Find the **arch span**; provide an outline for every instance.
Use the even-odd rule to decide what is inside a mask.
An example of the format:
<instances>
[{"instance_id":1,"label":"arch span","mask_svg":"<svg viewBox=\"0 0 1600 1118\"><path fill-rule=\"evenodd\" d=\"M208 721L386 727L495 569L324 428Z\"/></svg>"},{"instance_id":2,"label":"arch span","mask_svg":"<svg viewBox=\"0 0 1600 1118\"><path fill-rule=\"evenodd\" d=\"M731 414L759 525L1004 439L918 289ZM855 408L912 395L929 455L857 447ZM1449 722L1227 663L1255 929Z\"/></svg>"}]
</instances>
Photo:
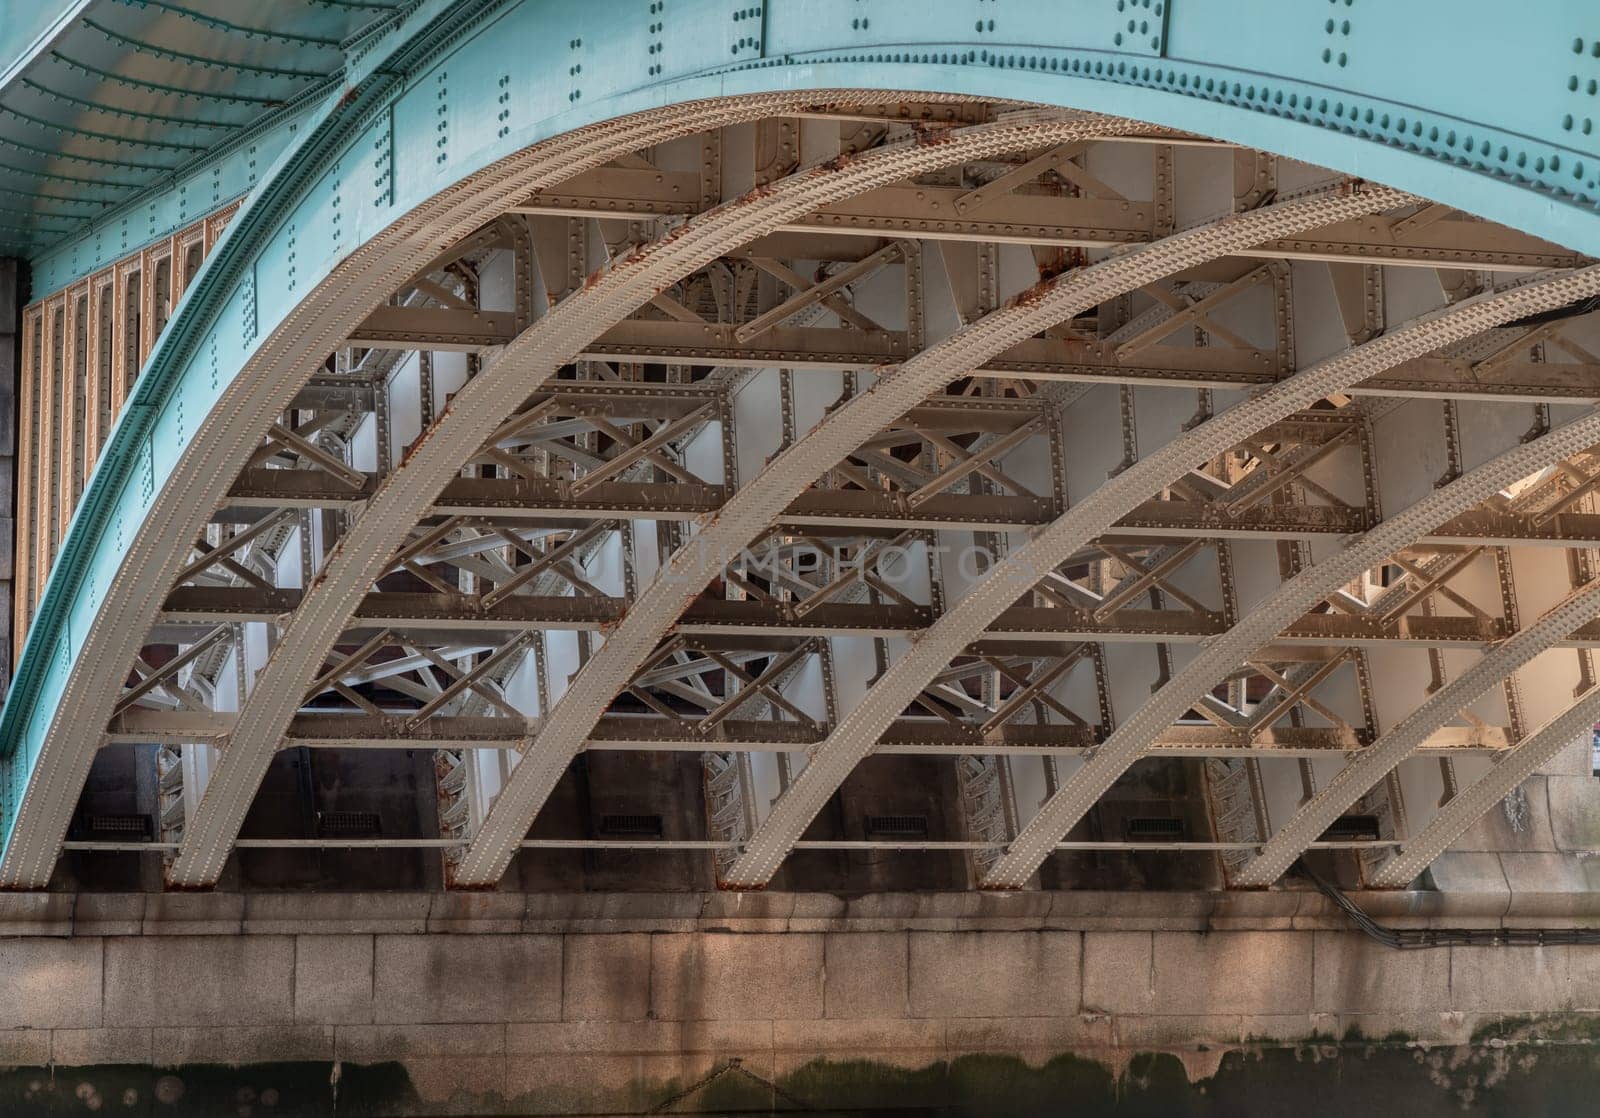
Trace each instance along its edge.
<instances>
[{"instance_id":1,"label":"arch span","mask_svg":"<svg viewBox=\"0 0 1600 1118\"><path fill-rule=\"evenodd\" d=\"M1417 5L1415 14L1375 16L1334 53L1320 24L1295 25L1264 1L1245 12L1270 32L1244 44L1192 2L1169 3L1155 32L1123 30L1108 9L1019 15L1004 29L929 18L924 5L887 5L868 26L849 26L850 6L769 2L755 18L711 0L684 0L665 21L622 18L602 4L558 9L530 3L422 4L351 61L342 93L321 105L251 198L193 284L151 359L76 512L36 612L0 722L6 843L0 879L16 888L44 884L109 705L188 545L224 494L230 469L246 458L325 353L416 268L533 185L569 174L618 135L746 114L907 89L1114 113L1297 157L1427 196L1586 251L1599 247L1592 177L1600 161L1574 141L1560 93L1510 102L1456 82L1427 83L1440 103L1408 108L1386 74L1469 64L1474 51L1536 40L1556 54L1581 37L1565 7L1531 14L1486 5L1475 23L1445 4ZM1432 48L1393 67L1391 20L1436 18ZM41 258L41 273L67 280L80 245ZM1298 76L1330 50L1326 80Z\"/></svg>"}]
</instances>

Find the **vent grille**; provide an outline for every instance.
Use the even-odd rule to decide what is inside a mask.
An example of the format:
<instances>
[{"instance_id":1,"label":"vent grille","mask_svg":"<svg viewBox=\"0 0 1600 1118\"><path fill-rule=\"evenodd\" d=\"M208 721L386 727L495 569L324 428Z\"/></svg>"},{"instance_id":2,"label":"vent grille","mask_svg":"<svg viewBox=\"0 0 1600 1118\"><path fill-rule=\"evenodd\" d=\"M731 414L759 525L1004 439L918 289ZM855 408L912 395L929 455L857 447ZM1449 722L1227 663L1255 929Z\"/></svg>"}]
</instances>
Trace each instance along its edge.
<instances>
[{"instance_id":1,"label":"vent grille","mask_svg":"<svg viewBox=\"0 0 1600 1118\"><path fill-rule=\"evenodd\" d=\"M317 814L317 826L319 837L377 837L382 835L381 819L378 813L369 811L324 811Z\"/></svg>"},{"instance_id":2,"label":"vent grille","mask_svg":"<svg viewBox=\"0 0 1600 1118\"><path fill-rule=\"evenodd\" d=\"M906 839L927 839L929 835L928 817L924 815L867 815L865 819L865 829L868 836L875 838Z\"/></svg>"},{"instance_id":3,"label":"vent grille","mask_svg":"<svg viewBox=\"0 0 1600 1118\"><path fill-rule=\"evenodd\" d=\"M663 816L643 814L606 814L601 817L599 831L602 837L662 839L664 833Z\"/></svg>"},{"instance_id":4,"label":"vent grille","mask_svg":"<svg viewBox=\"0 0 1600 1118\"><path fill-rule=\"evenodd\" d=\"M1339 817L1327 829L1322 836L1323 841L1343 841L1378 840L1380 836L1377 816L1368 814L1350 814Z\"/></svg>"},{"instance_id":5,"label":"vent grille","mask_svg":"<svg viewBox=\"0 0 1600 1118\"><path fill-rule=\"evenodd\" d=\"M1184 819L1167 817L1131 817L1125 820L1124 835L1126 840L1134 842L1143 841L1149 842L1182 840L1187 835Z\"/></svg>"},{"instance_id":6,"label":"vent grille","mask_svg":"<svg viewBox=\"0 0 1600 1118\"><path fill-rule=\"evenodd\" d=\"M85 817L84 828L90 836L101 837L136 838L142 840L150 840L153 832L151 817L143 814L93 814Z\"/></svg>"}]
</instances>

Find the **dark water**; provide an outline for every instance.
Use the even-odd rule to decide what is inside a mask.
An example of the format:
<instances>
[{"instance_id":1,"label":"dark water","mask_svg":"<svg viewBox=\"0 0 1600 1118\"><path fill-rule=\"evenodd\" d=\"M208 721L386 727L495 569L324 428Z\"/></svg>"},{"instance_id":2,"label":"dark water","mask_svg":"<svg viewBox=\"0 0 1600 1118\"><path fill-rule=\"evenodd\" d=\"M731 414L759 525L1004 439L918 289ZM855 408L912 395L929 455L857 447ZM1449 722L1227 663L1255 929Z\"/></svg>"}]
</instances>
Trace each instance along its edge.
<instances>
[{"instance_id":1,"label":"dark water","mask_svg":"<svg viewBox=\"0 0 1600 1118\"><path fill-rule=\"evenodd\" d=\"M1416 1118L1468 1115L1559 1116L1600 1113L1600 1045L1588 1038L1514 1039L1492 1036L1460 1047L1422 1047L1398 1038L1378 1042L1356 1039L1254 1047L1189 1058L1194 1081L1182 1060L1169 1053L1143 1053L1114 1068L1085 1056L1063 1055L1037 1066L1006 1056L967 1056L911 1070L870 1062L814 1062L773 1083L732 1064L697 1082L597 1086L591 1115L666 1113L711 1115L958 1116L1106 1115L1159 1118L1252 1115L1403 1115ZM458 1094L447 1100L420 1100L403 1066L290 1062L236 1067L206 1065L169 1069L124 1065L0 1070L0 1116L102 1116L235 1115L246 1118L463 1114L526 1115L574 1112L570 1092L561 1101Z\"/></svg>"}]
</instances>

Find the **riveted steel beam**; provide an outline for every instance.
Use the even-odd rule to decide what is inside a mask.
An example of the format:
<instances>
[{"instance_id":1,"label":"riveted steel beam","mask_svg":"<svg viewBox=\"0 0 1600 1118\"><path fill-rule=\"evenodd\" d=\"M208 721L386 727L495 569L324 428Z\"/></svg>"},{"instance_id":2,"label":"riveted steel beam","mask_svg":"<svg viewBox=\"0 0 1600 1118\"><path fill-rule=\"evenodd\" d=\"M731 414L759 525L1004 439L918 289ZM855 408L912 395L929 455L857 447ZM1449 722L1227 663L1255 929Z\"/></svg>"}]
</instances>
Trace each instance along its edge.
<instances>
[{"instance_id":1,"label":"riveted steel beam","mask_svg":"<svg viewBox=\"0 0 1600 1118\"><path fill-rule=\"evenodd\" d=\"M1283 874L1313 841L1390 770L1413 753L1417 746L1487 690L1549 648L1600 612L1600 582L1593 582L1573 593L1531 625L1491 649L1479 661L1421 702L1409 715L1348 764L1277 831L1259 853L1232 880L1239 887L1266 887Z\"/></svg>"},{"instance_id":2,"label":"riveted steel beam","mask_svg":"<svg viewBox=\"0 0 1600 1118\"><path fill-rule=\"evenodd\" d=\"M468 840L460 838L247 838L236 841L237 849L260 850L451 850L467 846ZM668 852L721 852L743 850L743 841L719 839L594 839L530 838L520 841L518 849ZM977 840L849 839L841 840L803 840L796 849L812 851L971 852L1000 850L1002 843ZM1065 851L1208 853L1254 850L1255 844L1242 842L1156 842L1111 840L1094 842L1062 842L1056 848ZM78 853L165 853L179 850L180 842L131 842L75 840L63 842L63 850ZM1391 840L1322 841L1312 845L1317 850L1383 850L1397 845Z\"/></svg>"},{"instance_id":3,"label":"riveted steel beam","mask_svg":"<svg viewBox=\"0 0 1600 1118\"><path fill-rule=\"evenodd\" d=\"M1125 122L1097 119L1029 125L980 127L949 136L939 145L901 145L811 169L691 221L690 225L612 268L557 307L507 347L489 367L465 385L425 439L377 491L288 626L273 658L259 677L241 723L185 832L185 848L168 873L174 884L205 885L215 881L278 741L298 706L305 682L328 654L345 623L406 532L424 515L432 498L528 392L550 377L598 332L615 323L676 278L719 257L730 245L742 243L818 206L933 168L1031 144L1140 129ZM592 674L593 661L579 679Z\"/></svg>"},{"instance_id":4,"label":"riveted steel beam","mask_svg":"<svg viewBox=\"0 0 1600 1118\"><path fill-rule=\"evenodd\" d=\"M526 719L440 714L414 725L410 714L319 713L313 710L300 712L293 719L279 748L362 749L472 748L514 750L537 727ZM728 719L706 734L683 722L607 714L597 724L583 747L590 751L700 752L710 749L768 753L802 751L823 741L823 734L800 723ZM950 756L977 754L1078 757L1091 753L1101 740L1097 728L1009 723L987 729L924 719L902 719L889 726L873 754ZM1334 728L1283 726L1255 734L1215 726L1184 724L1173 726L1157 740L1152 755L1175 757L1214 756L1301 757L1358 754L1372 743L1364 735ZM237 713L132 708L119 714L106 729L106 743L206 742L224 748L237 723ZM1497 756L1512 749L1503 727L1446 727L1432 733L1418 749L1428 754Z\"/></svg>"},{"instance_id":5,"label":"riveted steel beam","mask_svg":"<svg viewBox=\"0 0 1600 1118\"><path fill-rule=\"evenodd\" d=\"M729 878L731 885L757 887L769 880L791 845L858 761L862 737L871 739L970 638L959 637L975 627L980 632L1015 598L1019 579L1030 583L1107 527L1148 493L1169 485L1193 465L1228 449L1260 427L1399 362L1549 306L1563 306L1600 287L1600 269L1537 282L1520 289L1464 303L1312 367L1187 432L1120 473L1010 555L958 602L871 690L865 700L845 719L770 815ZM1118 728L1115 750L1109 742L1038 813L984 880L987 885L1016 887L1032 875L1044 853L1137 756L1140 745L1129 742L1156 703L1150 703ZM1187 688L1180 708L1159 720L1162 727L1177 718L1203 687ZM1278 631L1311 604L1307 600L1271 627ZM1252 624L1260 624L1261 610L1251 611Z\"/></svg>"},{"instance_id":6,"label":"riveted steel beam","mask_svg":"<svg viewBox=\"0 0 1600 1118\"><path fill-rule=\"evenodd\" d=\"M785 232L859 236L910 236L926 239L1095 247L1155 240L1152 203L1109 198L1006 191L998 181L978 190L924 184L886 187L825 208L782 227ZM1455 214L1449 219L1409 225L1362 217L1329 224L1313 235L1278 238L1240 250L1239 254L1271 259L1294 258L1339 262L1519 270L1582 266L1587 260L1579 254L1508 228ZM605 166L539 192L513 207L512 211L579 217L629 218L685 215L697 211L698 173ZM1049 165L1019 167L1031 180L1061 164L1053 159ZM966 200L984 191L994 195L977 207Z\"/></svg>"},{"instance_id":7,"label":"riveted steel beam","mask_svg":"<svg viewBox=\"0 0 1600 1118\"><path fill-rule=\"evenodd\" d=\"M901 331L862 331L831 327L776 327L746 344L736 342L731 325L633 318L616 325L586 346L580 358L644 362L681 362L717 367L785 367L816 370L858 370L904 360L910 353ZM1167 346L1119 357L1101 341L1068 337L1028 338L970 371L976 376L998 378L1022 376L1034 381L1247 389L1272 384L1279 378L1266 353L1223 347L1184 348ZM1406 362L1348 389L1352 395L1518 402L1584 403L1600 400L1600 367L1589 363L1512 361L1481 372L1466 360L1426 356Z\"/></svg>"},{"instance_id":8,"label":"riveted steel beam","mask_svg":"<svg viewBox=\"0 0 1600 1118\"><path fill-rule=\"evenodd\" d=\"M1378 526L1349 547L1295 576L1250 613L1246 622L1215 641L1115 732L1104 748L1043 806L985 883L995 887L1018 887L1030 877L1044 857L1039 850L1067 832L1111 783L1135 761L1161 728L1157 720L1171 711L1168 721L1181 715L1199 695L1270 639L1266 632L1279 617L1290 618L1411 542L1424 528L1544 466L1588 448L1600 434L1600 416L1591 415L1506 452L1430 494ZM1536 306L1538 298L1564 294L1559 287L1600 283L1600 275L1592 270L1545 283L1542 296L1537 287L1459 305L1476 309L1457 329L1470 329L1469 323L1520 311L1530 293ZM1426 332L1452 322L1452 312L1445 312L1428 323L1401 329Z\"/></svg>"},{"instance_id":9,"label":"riveted steel beam","mask_svg":"<svg viewBox=\"0 0 1600 1118\"><path fill-rule=\"evenodd\" d=\"M1417 835L1398 844L1399 851L1369 875L1370 884L1379 888L1404 888L1423 872L1446 848L1536 771L1578 740L1589 740L1600 717L1600 687L1591 687L1568 709L1541 726L1500 757L1479 779L1452 797Z\"/></svg>"},{"instance_id":10,"label":"riveted steel beam","mask_svg":"<svg viewBox=\"0 0 1600 1118\"><path fill-rule=\"evenodd\" d=\"M606 631L626 614L625 599L601 595L511 595L492 603L461 593L391 591L369 594L360 602L345 635L362 641L381 628L399 628L416 637L447 643L469 632L504 639L518 633L555 630ZM700 597L688 605L671 632L687 635L765 634L774 636L833 635L908 636L928 628L934 617L929 607L896 603L824 602L802 609L791 603ZM1079 641L1200 643L1227 631L1221 613L1123 607L1101 616L1085 608L1014 605L1000 614L971 649L1033 649L1042 644ZM1502 620L1467 617L1410 615L1386 621L1345 614L1307 613L1286 627L1261 654L1267 660L1297 661L1322 648L1403 644L1430 647L1482 647L1513 635ZM247 586L177 586L167 598L154 633L157 643L185 643L225 622L278 622L298 608L304 595L300 589ZM1551 647L1600 647L1600 621L1592 620L1558 636Z\"/></svg>"},{"instance_id":11,"label":"riveted steel beam","mask_svg":"<svg viewBox=\"0 0 1600 1118\"><path fill-rule=\"evenodd\" d=\"M0 865L0 886L41 889L46 883L93 757L92 742L107 723L116 694L191 544L224 497L237 468L257 448L262 432L288 407L326 356L330 341L346 337L366 315L433 259L439 244L454 244L469 236L528 190L647 144L765 115L776 109L820 101L812 91L671 106L567 132L476 173L459 188L422 201L333 265L326 280L284 316L283 325L253 349L210 413L216 420L198 430L157 490L118 557L126 571L103 587L95 624L84 629L60 694L74 697L41 712L28 708L28 770L8 804L13 826ZM20 670L7 699L6 716L15 718L45 677ZM77 522L105 526L107 490L91 488ZM208 267L238 268L234 254L255 242L240 233L208 261ZM159 373L184 357L177 340L184 331L168 331L164 342L174 349L151 358ZM313 154L341 137L336 124L307 141ZM123 423L117 437L144 430L139 423ZM820 100L852 102L847 90ZM193 313L204 302L192 294L185 306ZM129 448L116 443L107 450L127 456ZM253 222L260 215L254 210L240 220Z\"/></svg>"},{"instance_id":12,"label":"riveted steel beam","mask_svg":"<svg viewBox=\"0 0 1600 1118\"><path fill-rule=\"evenodd\" d=\"M891 421L912 401L919 401L995 353L1102 301L1190 265L1278 235L1400 205L1405 198L1381 189L1374 194L1314 199L1270 208L1182 234L1046 284L1005 309L990 314L911 359L877 387L832 413L808 436L776 457L759 478L742 488L715 523L701 533L694 548L680 552L567 691L532 744L456 870L458 883L490 884L497 879L572 755L570 743L581 739L681 611L682 585L703 586L737 549L815 477Z\"/></svg>"},{"instance_id":13,"label":"riveted steel beam","mask_svg":"<svg viewBox=\"0 0 1600 1118\"><path fill-rule=\"evenodd\" d=\"M433 517L470 516L511 524L523 521L570 524L610 520L622 514L685 522L717 512L728 498L723 486L628 482L605 483L576 498L561 484L540 479L460 478L450 481L424 514ZM967 528L992 531L1037 527L1052 519L1047 499L941 494L910 511L899 496L858 490L809 489L799 495L774 521L783 529L896 531L912 528ZM1366 523L1360 510L1308 505L1266 505L1245 509L1191 501L1149 500L1132 509L1102 538L1117 545L1146 540L1230 538L1336 537L1363 530ZM1593 547L1600 543L1600 514L1572 511L1541 517L1484 507L1454 517L1417 541L1425 545ZM216 520L254 524L265 513L286 508L358 508L371 496L379 482L370 475L357 486L341 485L320 470L247 470L237 478Z\"/></svg>"}]
</instances>

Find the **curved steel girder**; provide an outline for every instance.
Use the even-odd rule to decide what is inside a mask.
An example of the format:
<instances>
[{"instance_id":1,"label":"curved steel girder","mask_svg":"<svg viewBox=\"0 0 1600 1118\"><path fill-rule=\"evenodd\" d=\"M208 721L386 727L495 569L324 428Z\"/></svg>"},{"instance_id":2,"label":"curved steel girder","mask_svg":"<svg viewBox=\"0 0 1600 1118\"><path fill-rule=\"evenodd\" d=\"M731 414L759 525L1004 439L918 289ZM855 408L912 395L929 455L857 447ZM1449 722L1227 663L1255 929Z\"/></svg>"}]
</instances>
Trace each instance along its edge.
<instances>
[{"instance_id":1,"label":"curved steel girder","mask_svg":"<svg viewBox=\"0 0 1600 1118\"><path fill-rule=\"evenodd\" d=\"M798 105L829 97L828 85L935 89L977 96L1100 106L1413 187L1434 199L1589 248L1599 227L1586 196L1566 193L1579 152L1519 127L1502 134L1489 123L1507 102L1468 88L1465 100L1422 109L1390 99L1392 67L1340 71L1358 92L1315 100L1326 91L1279 72L1283 43L1301 40L1284 25L1246 45L1199 9L1181 26L1213 63L1159 59L1142 69L1107 48L1099 23L1050 20L1027 30L1044 53L969 64L984 44L960 27L929 21L925 7L885 11L869 37L834 43L809 6L788 7L761 21L769 41L743 57L734 41L748 26L728 22L725 11L688 0L673 25L693 30L642 85L637 77L587 84L588 98L548 114L539 82L556 70L543 44L565 43L569 18L591 31L594 8L505 3L486 8L496 20L439 21L431 43L406 38L413 25L430 22L444 5L424 4L383 40L353 54L347 94L319 112L365 122L436 95L406 75L449 57L457 102L509 75L519 111L495 141L451 144L432 165L375 184L388 202L346 209L345 230L359 235L422 202L436 183L463 179L490 159L542 138L562 120L589 121L698 97L787 95ZM93 689L76 684L85 661L99 666L102 634L131 641L151 612L109 612L104 601L124 593L130 544L152 527L169 539L193 534L152 524L169 491L200 504L235 457L200 458L210 438L149 439L181 426L179 402L228 413L255 393L233 389L245 366L223 362L221 376L200 357L208 342L226 353L261 356L254 325L242 330L227 286L219 300L188 298L175 346L159 345L137 407L119 424L82 507L26 645L0 723L0 747L11 751L3 805L10 825L26 799L35 815L39 794L30 784L36 758L53 771L62 748L55 728L64 711L80 711L119 684L113 675ZM353 141L315 160L292 148L279 175L307 194L299 212L251 203L204 268L196 288L263 253L281 256L296 216L325 222L342 177L314 198L312 187L343 152L349 204L373 164ZM34 262L39 285L56 288L109 260L118 239L87 234ZM298 271L308 285L342 267L348 283L350 243L301 238ZM1472 21L1454 21L1474 37L1433 44L1424 62L1459 64L1460 53L1511 40L1487 35ZM160 229L182 185L239 161L226 152L141 207ZM87 761L48 797L47 819L64 820ZM1469 119L1486 155L1463 158L1455 129ZM368 97L367 80L378 73L387 83L381 96ZM245 233L260 234L246 254L231 254ZM253 438L262 425L240 414L238 427ZM16 861L8 852L0 881L14 881ZM432 106L409 115L433 127ZM75 756L85 757L90 737L78 735ZM407 154L432 146L421 142L392 149ZM55 825L25 827L34 841ZM1559 23L1567 16L1553 11L1538 18ZM271 182L254 197L273 197ZM378 132L404 117L396 111ZM932 48L904 52L906 42ZM264 317L264 333L281 322ZM787 91L811 85L809 96Z\"/></svg>"},{"instance_id":2,"label":"curved steel girder","mask_svg":"<svg viewBox=\"0 0 1600 1118\"><path fill-rule=\"evenodd\" d=\"M1021 888L1054 846L1127 768L1147 752L1151 741L1185 711L1196 698L1322 596L1369 567L1380 554L1387 555L1422 533L1401 513L1366 535L1374 544L1346 562L1336 556L1303 573L1285 587L1301 581L1312 590L1305 595L1278 594L1268 600L1284 612L1253 609L1244 623L1214 642L1108 738L1094 754L1042 808L983 882L994 888ZM1560 306L1600 289L1600 267L1465 301L1324 363L1300 377L1322 374L1336 380L1412 356L1417 348L1431 350L1542 309ZM1439 521L1466 509L1478 499L1453 485L1437 492L1463 495L1445 506L1436 505L1436 493L1413 508L1441 509ZM1581 442L1542 448L1543 457L1522 457L1528 471L1583 448ZM1324 569L1329 582L1315 573Z\"/></svg>"},{"instance_id":3,"label":"curved steel girder","mask_svg":"<svg viewBox=\"0 0 1600 1118\"><path fill-rule=\"evenodd\" d=\"M742 488L709 526L674 557L564 694L516 769L455 872L455 883L483 885L497 881L551 791L593 726L702 587L816 478L917 402L1008 347L1101 302L1174 272L1284 234L1403 204L1406 195L1380 188L1335 198L1312 198L1232 216L1050 281L916 355L829 416L800 441L774 459L753 482Z\"/></svg>"},{"instance_id":4,"label":"curved steel girder","mask_svg":"<svg viewBox=\"0 0 1600 1118\"><path fill-rule=\"evenodd\" d=\"M812 92L701 102L650 111L575 130L500 161L431 198L354 250L293 310L242 366L196 431L123 549L120 566L70 662L68 679L38 744L30 743L23 759L32 766L0 863L0 888L41 888L48 882L73 810L126 675L192 543L227 492L238 465L259 446L262 434L280 414L321 361L371 310L435 256L530 192L651 142L750 119L831 96L852 101L882 93L841 90L832 94ZM65 551L50 579L54 589L66 559ZM16 687L7 698L7 715L18 698ZM38 654L58 655L54 646Z\"/></svg>"},{"instance_id":5,"label":"curved steel girder","mask_svg":"<svg viewBox=\"0 0 1600 1118\"><path fill-rule=\"evenodd\" d=\"M1236 876L1233 884L1243 887L1267 887L1277 880L1326 829L1389 771L1412 755L1428 737L1491 687L1561 641L1600 612L1600 580L1571 593L1532 624L1496 646L1450 683L1435 692L1388 732L1360 753L1294 814ZM1591 415L1577 422L1600 434L1600 417Z\"/></svg>"},{"instance_id":6,"label":"curved steel girder","mask_svg":"<svg viewBox=\"0 0 1600 1118\"><path fill-rule=\"evenodd\" d=\"M674 17L673 48L660 53L648 79L624 66L590 77L561 104L542 83L566 63L567 31L590 35L588 51L607 51L594 5L487 4L482 7L429 0L351 56L343 93L300 122L283 119L257 139L274 151L297 122L306 126L207 263L141 383L140 402L115 429L24 647L0 723L0 747L10 752L3 802L8 830L23 800L39 798L29 785L36 757L56 766L55 722L118 683L87 690L74 684L84 661L102 662L91 636L137 632L149 612L118 617L101 609L106 595L121 595L130 546L169 489L200 503L233 458L216 457L195 472L210 438L190 439L181 419L254 397L232 388L244 365L203 359L208 344L229 355L257 355L264 342L236 299L240 267L281 263L295 229L327 222L343 193L346 240L300 237L297 269L307 286L343 267L358 239L425 200L427 193L548 136L553 129L692 99L782 93L803 105L859 83L881 95L911 89L1101 107L1410 187L1432 199L1592 250L1600 226L1582 166L1589 152L1566 144L1556 86L1551 101L1501 98L1480 83L1432 82L1429 107L1416 106L1413 64L1439 71L1515 43L1558 42L1570 13L1560 6L1510 15L1517 34L1484 34L1481 20L1439 19L1440 0L1394 16L1407 22L1434 20L1445 32L1397 68L1380 53L1358 52L1339 93L1286 71L1282 60L1306 57L1318 29L1281 20L1278 7L1251 0L1269 31L1244 41L1201 5L1175 13L1177 33L1195 53L1182 61L1151 54L1146 65L1111 47L1100 20L1027 19L1012 30L1034 46L972 64L995 44L919 5L887 6L868 34L838 32L849 20L818 19L816 3L776 6L761 21L764 42L747 51L748 29L707 0L686 0ZM490 141L484 121L473 120L432 160L435 88L408 78L449 59L453 106L513 98L518 110ZM33 261L36 283L52 290L114 260L119 238L105 233L130 211L118 209L93 230ZM139 204L137 226L171 232L180 192L217 172L225 194L248 188L231 147ZM320 150L306 143L331 119L371 130ZM382 169L395 154L419 156L414 172L399 176ZM272 300L263 299L262 336L280 326ZM250 415L241 415L239 429L257 434ZM1466 120L1478 153L1467 153Z\"/></svg>"},{"instance_id":7,"label":"curved steel girder","mask_svg":"<svg viewBox=\"0 0 1600 1118\"><path fill-rule=\"evenodd\" d=\"M1536 282L1517 292L1471 300L1305 370L1180 436L1104 484L998 564L957 602L880 678L811 759L755 835L727 878L733 886L758 887L768 881L802 832L882 732L928 682L1027 588L1145 499L1177 479L1194 464L1224 452L1260 428L1400 362L1541 307L1562 305L1590 290L1600 290L1600 270ZM1235 666L1245 653L1278 632L1299 614L1268 622L1258 608L1248 618L1249 635L1236 641L1219 640L1111 736L1034 818L990 873L985 885L1020 885L1110 783L1216 679L1215 662ZM1212 656L1212 649L1228 644L1228 656Z\"/></svg>"},{"instance_id":8,"label":"curved steel girder","mask_svg":"<svg viewBox=\"0 0 1600 1118\"><path fill-rule=\"evenodd\" d=\"M1002 36L980 32L962 6L884 2L857 28L853 0L771 0L757 24L732 19L720 0L680 0L657 32L649 65L590 63L639 57L641 31L621 0L563 6L500 0L488 6L495 22L450 50L451 161L462 147L461 105L489 105L470 132L473 146L490 140L498 77L508 75L514 129L536 114L563 111L579 116L610 100L627 102L611 115L669 101L810 86L865 84L1067 104L1145 119L1392 183L1438 201L1595 253L1599 231L1593 139L1582 130L1584 97L1570 93L1567 80L1523 82L1514 98L1501 96L1494 82L1453 80L1458 73L1544 72L1593 42L1581 3L1506 5L1483 0L1419 0L1366 13L1337 33L1292 6L1268 0L1237 0L1220 19L1216 5L1168 2L1146 36L1134 34L1113 4L1087 4L1064 19L1051 5L1008 13ZM52 290L109 261L119 239L109 233L124 212L105 215L96 235L51 248L34 272L40 287ZM149 209L152 230L165 234L179 185L219 177L227 196L249 189L240 161L221 151L189 177L174 181ZM412 19L430 18L447 0L431 0L402 6ZM288 128L282 122L251 137L267 151ZM569 83L551 81L578 60L586 72ZM415 115L430 128L436 119L424 105ZM414 100L433 99L418 81Z\"/></svg>"},{"instance_id":9,"label":"curved steel girder","mask_svg":"<svg viewBox=\"0 0 1600 1118\"><path fill-rule=\"evenodd\" d=\"M1580 739L1589 737L1600 718L1600 685L1592 688L1570 707L1540 727L1499 760L1475 782L1446 803L1422 831L1402 844L1401 849L1371 876L1370 885L1379 888L1405 888L1489 810L1564 749Z\"/></svg>"},{"instance_id":10,"label":"curved steel girder","mask_svg":"<svg viewBox=\"0 0 1600 1118\"><path fill-rule=\"evenodd\" d=\"M819 207L933 169L1025 148L1145 130L1147 126L1108 118L979 126L952 132L933 145L918 140L809 168L693 219L667 237L622 260L525 331L462 388L405 460L385 479L308 590L256 684L193 816L187 821L181 853L169 870L169 882L182 888L209 885L218 877L260 782L305 694L362 598L445 485L515 407L598 336L676 280L733 249Z\"/></svg>"},{"instance_id":11,"label":"curved steel girder","mask_svg":"<svg viewBox=\"0 0 1600 1118\"><path fill-rule=\"evenodd\" d=\"M378 108L403 95L407 67L478 25L485 8L473 2L445 10L439 0L429 0L349 59L343 92L305 118L291 113L280 129L257 143L262 159L273 161L187 289L182 307L154 346L79 502L31 622L0 717L0 750L6 753L0 792L6 850L0 866L0 884L17 884L13 836L47 842L50 861L72 805L61 800L77 795L96 738L80 733L64 751L56 731L58 722L121 685L131 650L91 690L80 686L80 669L109 630L112 641L136 637L142 621L105 612L115 598L144 588L129 580L132 546L170 538L170 495L183 518L197 512L237 453L213 440L259 437L248 404L323 358L325 351L298 362L260 360L293 324L257 307L251 280L293 236L296 223L338 205L337 192L315 189L330 164L365 138L359 132ZM359 252L366 241L342 244L333 237L300 251L300 273L308 287ZM346 227L370 237L428 201L424 195L405 208L369 210ZM241 387L238 377L252 357L262 379ZM78 259L81 242L57 253L53 268ZM46 822L24 826L23 812L40 810ZM69 777L59 783L55 767L66 752ZM109 250L114 238L96 238L94 255ZM174 186L179 194L196 182L188 177ZM159 221L153 200L148 211L151 228ZM231 359L217 361L219 344ZM48 876L49 865L30 871Z\"/></svg>"}]
</instances>

